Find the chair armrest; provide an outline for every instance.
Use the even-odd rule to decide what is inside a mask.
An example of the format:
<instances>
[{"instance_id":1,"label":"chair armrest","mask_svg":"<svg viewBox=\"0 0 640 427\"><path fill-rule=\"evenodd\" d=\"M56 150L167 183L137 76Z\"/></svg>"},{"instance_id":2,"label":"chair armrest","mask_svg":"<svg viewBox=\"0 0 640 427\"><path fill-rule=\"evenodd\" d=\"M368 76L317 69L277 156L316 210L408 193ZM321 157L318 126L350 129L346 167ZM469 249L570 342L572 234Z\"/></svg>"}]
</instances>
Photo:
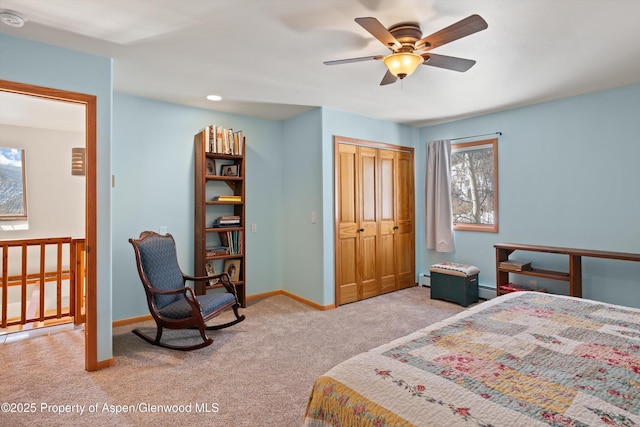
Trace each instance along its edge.
<instances>
[{"instance_id":1,"label":"chair armrest","mask_svg":"<svg viewBox=\"0 0 640 427\"><path fill-rule=\"evenodd\" d=\"M184 287L184 297L187 302L191 307L192 311L192 315L194 318L198 318L202 319L202 308L194 293L193 289L189 287ZM201 321L204 322L204 320Z\"/></svg>"},{"instance_id":2,"label":"chair armrest","mask_svg":"<svg viewBox=\"0 0 640 427\"><path fill-rule=\"evenodd\" d=\"M218 279L229 293L232 293L235 297L238 302L237 291L231 280L227 272L217 274L208 276L194 276L184 275L184 280L197 281L208 281L214 279Z\"/></svg>"},{"instance_id":3,"label":"chair armrest","mask_svg":"<svg viewBox=\"0 0 640 427\"><path fill-rule=\"evenodd\" d=\"M231 281L229 276L228 273L223 273L213 276L220 279L220 281L228 292L233 294L238 302L237 292L236 288Z\"/></svg>"}]
</instances>

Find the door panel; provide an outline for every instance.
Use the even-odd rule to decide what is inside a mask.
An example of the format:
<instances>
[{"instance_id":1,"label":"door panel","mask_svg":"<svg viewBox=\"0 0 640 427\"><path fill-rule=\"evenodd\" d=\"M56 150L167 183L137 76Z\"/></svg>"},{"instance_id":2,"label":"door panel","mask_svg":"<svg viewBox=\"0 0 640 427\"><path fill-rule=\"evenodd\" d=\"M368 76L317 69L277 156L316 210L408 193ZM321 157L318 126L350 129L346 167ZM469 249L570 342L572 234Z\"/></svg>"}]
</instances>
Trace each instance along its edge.
<instances>
[{"instance_id":1,"label":"door panel","mask_svg":"<svg viewBox=\"0 0 640 427\"><path fill-rule=\"evenodd\" d=\"M344 304L358 300L357 272L356 269L357 263L355 246L355 239L341 239L340 245L337 249L338 256L336 264L336 269L341 279L339 286L339 295L338 304Z\"/></svg>"},{"instance_id":2,"label":"door panel","mask_svg":"<svg viewBox=\"0 0 640 427\"><path fill-rule=\"evenodd\" d=\"M356 146L341 145L336 155L336 167L339 172L336 182L336 188L338 204L336 211L336 227L337 231L336 246L336 304L343 304L358 300L358 285L357 260L359 231L358 218L358 204L356 176L357 165Z\"/></svg>"},{"instance_id":3,"label":"door panel","mask_svg":"<svg viewBox=\"0 0 640 427\"><path fill-rule=\"evenodd\" d=\"M396 207L397 207L397 218L396 243L398 288L401 289L415 285L415 241L414 208L414 184L413 175L414 171L413 164L413 157L410 153L402 152L397 152L397 170L396 179L398 195Z\"/></svg>"},{"instance_id":4,"label":"door panel","mask_svg":"<svg viewBox=\"0 0 640 427\"><path fill-rule=\"evenodd\" d=\"M376 256L376 246L377 238L374 234L367 236L362 236L360 242L361 249L359 255L360 255L359 270L361 273L361 286L360 299L370 298L379 294L379 287L377 278L376 267L377 263Z\"/></svg>"},{"instance_id":5,"label":"door panel","mask_svg":"<svg viewBox=\"0 0 640 427\"><path fill-rule=\"evenodd\" d=\"M401 289L413 286L415 285L414 264L414 254L412 250L413 244L413 236L409 233L399 233L396 235L398 252L397 255L398 281L398 288Z\"/></svg>"},{"instance_id":6,"label":"door panel","mask_svg":"<svg viewBox=\"0 0 640 427\"><path fill-rule=\"evenodd\" d=\"M379 150L380 164L380 241L380 250L379 255L381 283L381 293L391 292L398 289L397 276L395 261L396 256L395 251L395 232L394 228L396 223L395 202L396 193L395 186L395 173L396 165L395 158L396 152L388 150Z\"/></svg>"},{"instance_id":7,"label":"door panel","mask_svg":"<svg viewBox=\"0 0 640 427\"><path fill-rule=\"evenodd\" d=\"M377 150L365 147L358 147L359 161L360 199L361 204L360 215L360 235L359 270L361 274L361 290L360 295L361 299L368 298L379 294L379 283L377 271L378 218L377 209L377 169Z\"/></svg>"}]
</instances>

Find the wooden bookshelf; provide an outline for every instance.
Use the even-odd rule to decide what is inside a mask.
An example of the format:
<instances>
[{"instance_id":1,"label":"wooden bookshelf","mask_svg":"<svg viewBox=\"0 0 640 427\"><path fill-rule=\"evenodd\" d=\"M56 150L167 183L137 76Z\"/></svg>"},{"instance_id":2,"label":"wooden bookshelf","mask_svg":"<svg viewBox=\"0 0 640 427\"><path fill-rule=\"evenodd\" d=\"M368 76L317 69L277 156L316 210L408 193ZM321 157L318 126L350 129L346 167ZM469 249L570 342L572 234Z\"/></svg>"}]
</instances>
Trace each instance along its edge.
<instances>
[{"instance_id":1,"label":"wooden bookshelf","mask_svg":"<svg viewBox=\"0 0 640 427\"><path fill-rule=\"evenodd\" d=\"M194 261L194 275L207 275L207 263L214 267L216 273L224 272L226 266L233 264L238 278L232 278L242 307L246 307L246 281L245 230L245 182L244 137L241 132L230 133L229 138L233 141L233 133L237 139L230 145L216 143L214 135L215 129L222 129L215 126L209 126L194 136L195 162L195 198ZM239 217L239 224L217 227L213 224L219 217ZM218 284L206 285L202 283L195 288L196 294L200 295L222 286ZM213 255L206 249L228 247L230 253ZM212 200L215 196L237 196L241 200ZM232 237L227 245L223 245L222 232L226 236L228 231ZM222 175L229 165L237 175Z\"/></svg>"}]
</instances>

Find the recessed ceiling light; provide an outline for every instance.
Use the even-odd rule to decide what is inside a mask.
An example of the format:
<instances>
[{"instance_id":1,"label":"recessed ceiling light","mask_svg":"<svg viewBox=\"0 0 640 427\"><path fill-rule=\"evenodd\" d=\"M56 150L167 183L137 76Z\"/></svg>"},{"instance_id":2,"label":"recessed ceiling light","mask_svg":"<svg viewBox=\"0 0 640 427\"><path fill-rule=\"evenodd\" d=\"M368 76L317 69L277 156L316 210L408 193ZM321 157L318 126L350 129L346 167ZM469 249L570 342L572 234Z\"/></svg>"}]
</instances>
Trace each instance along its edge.
<instances>
[{"instance_id":1,"label":"recessed ceiling light","mask_svg":"<svg viewBox=\"0 0 640 427\"><path fill-rule=\"evenodd\" d=\"M206 98L211 101L218 101L222 100L222 97L218 95L208 95Z\"/></svg>"},{"instance_id":2,"label":"recessed ceiling light","mask_svg":"<svg viewBox=\"0 0 640 427\"><path fill-rule=\"evenodd\" d=\"M22 27L26 23L26 19L14 12L8 11L2 11L0 14L0 22L10 26L18 28Z\"/></svg>"}]
</instances>

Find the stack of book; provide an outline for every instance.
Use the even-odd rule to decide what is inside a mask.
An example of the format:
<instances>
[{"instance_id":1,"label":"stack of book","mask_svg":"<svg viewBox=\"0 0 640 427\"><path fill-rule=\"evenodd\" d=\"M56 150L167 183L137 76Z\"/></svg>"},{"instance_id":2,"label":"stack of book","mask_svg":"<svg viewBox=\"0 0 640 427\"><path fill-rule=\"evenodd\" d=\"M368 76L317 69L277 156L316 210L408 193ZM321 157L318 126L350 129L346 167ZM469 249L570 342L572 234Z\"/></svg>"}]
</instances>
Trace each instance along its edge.
<instances>
[{"instance_id":1,"label":"stack of book","mask_svg":"<svg viewBox=\"0 0 640 427\"><path fill-rule=\"evenodd\" d=\"M499 263L499 268L501 269L513 271L529 271L532 269L531 262L526 261L512 260L506 260Z\"/></svg>"},{"instance_id":2,"label":"stack of book","mask_svg":"<svg viewBox=\"0 0 640 427\"><path fill-rule=\"evenodd\" d=\"M208 153L212 153L232 155L236 155L240 156L243 155L245 139L243 131L234 132L233 129L226 129L217 125L205 126L204 132L207 139L207 143L204 150Z\"/></svg>"},{"instance_id":3,"label":"stack of book","mask_svg":"<svg viewBox=\"0 0 640 427\"><path fill-rule=\"evenodd\" d=\"M242 217L233 215L231 216L224 216L218 217L215 221L214 219L213 227L229 227L240 226L241 218Z\"/></svg>"},{"instance_id":4,"label":"stack of book","mask_svg":"<svg viewBox=\"0 0 640 427\"><path fill-rule=\"evenodd\" d=\"M239 195L219 195L221 196L216 196L212 199L213 201L226 202L242 202L242 197Z\"/></svg>"},{"instance_id":5,"label":"stack of book","mask_svg":"<svg viewBox=\"0 0 640 427\"><path fill-rule=\"evenodd\" d=\"M211 257L229 255L230 253L230 248L225 246L219 246L215 247L207 247L206 250L206 255L207 257Z\"/></svg>"}]
</instances>

